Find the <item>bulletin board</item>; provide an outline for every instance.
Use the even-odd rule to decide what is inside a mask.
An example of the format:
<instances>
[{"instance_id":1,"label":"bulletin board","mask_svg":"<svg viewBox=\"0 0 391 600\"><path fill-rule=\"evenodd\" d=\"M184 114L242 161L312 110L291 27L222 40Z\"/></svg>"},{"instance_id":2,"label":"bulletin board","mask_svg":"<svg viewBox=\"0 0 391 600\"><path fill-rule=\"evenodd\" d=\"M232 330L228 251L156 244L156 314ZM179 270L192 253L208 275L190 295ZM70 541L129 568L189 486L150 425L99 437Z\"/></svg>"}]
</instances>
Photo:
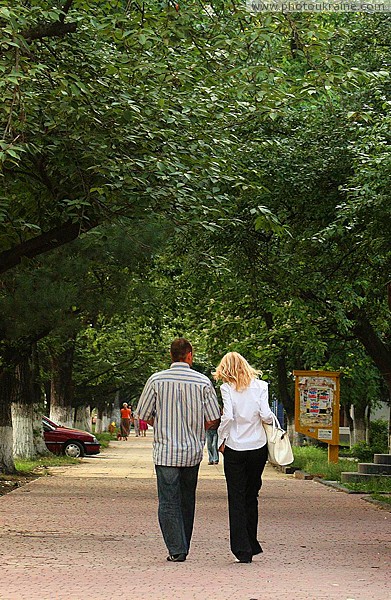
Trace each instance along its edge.
<instances>
[{"instance_id":1,"label":"bulletin board","mask_svg":"<svg viewBox=\"0 0 391 600\"><path fill-rule=\"evenodd\" d=\"M324 371L294 371L295 381L295 427L297 432L337 447L339 443L340 385L340 373Z\"/></svg>"}]
</instances>

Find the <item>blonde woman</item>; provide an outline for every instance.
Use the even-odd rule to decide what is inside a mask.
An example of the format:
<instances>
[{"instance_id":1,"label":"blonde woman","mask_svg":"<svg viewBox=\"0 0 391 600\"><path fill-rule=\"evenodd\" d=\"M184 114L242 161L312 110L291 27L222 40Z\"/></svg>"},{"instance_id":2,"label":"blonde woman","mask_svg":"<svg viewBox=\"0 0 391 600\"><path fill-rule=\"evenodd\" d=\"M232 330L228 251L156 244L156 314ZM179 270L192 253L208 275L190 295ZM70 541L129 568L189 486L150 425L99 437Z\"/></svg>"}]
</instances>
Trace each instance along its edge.
<instances>
[{"instance_id":1,"label":"blonde woman","mask_svg":"<svg viewBox=\"0 0 391 600\"><path fill-rule=\"evenodd\" d=\"M261 553L262 549L257 539L258 513L258 493L262 484L262 475L267 459L267 441L262 422L272 423L273 415L268 402L268 384L258 378L259 371L252 368L243 356L236 352L229 352L223 357L214 374L215 380L222 380L221 393L224 404L223 414L218 432L218 448L224 455L224 471L227 483L231 550L236 558L236 562L251 563L254 555Z\"/></svg>"}]
</instances>

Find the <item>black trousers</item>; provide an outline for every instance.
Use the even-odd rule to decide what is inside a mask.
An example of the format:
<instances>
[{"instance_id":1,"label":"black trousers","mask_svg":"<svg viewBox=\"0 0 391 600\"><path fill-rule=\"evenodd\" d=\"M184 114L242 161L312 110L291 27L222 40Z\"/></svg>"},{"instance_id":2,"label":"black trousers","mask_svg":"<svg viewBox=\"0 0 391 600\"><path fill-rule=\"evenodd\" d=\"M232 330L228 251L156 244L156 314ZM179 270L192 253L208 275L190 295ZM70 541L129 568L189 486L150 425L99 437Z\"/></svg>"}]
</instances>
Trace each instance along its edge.
<instances>
[{"instance_id":1,"label":"black trousers","mask_svg":"<svg viewBox=\"0 0 391 600\"><path fill-rule=\"evenodd\" d=\"M262 474L268 457L267 445L259 449L243 451L236 451L226 446L224 452L224 470L227 484L229 513L230 541L231 550L238 559L246 559L260 553L262 549L257 539L258 513L258 493L262 485Z\"/></svg>"}]
</instances>

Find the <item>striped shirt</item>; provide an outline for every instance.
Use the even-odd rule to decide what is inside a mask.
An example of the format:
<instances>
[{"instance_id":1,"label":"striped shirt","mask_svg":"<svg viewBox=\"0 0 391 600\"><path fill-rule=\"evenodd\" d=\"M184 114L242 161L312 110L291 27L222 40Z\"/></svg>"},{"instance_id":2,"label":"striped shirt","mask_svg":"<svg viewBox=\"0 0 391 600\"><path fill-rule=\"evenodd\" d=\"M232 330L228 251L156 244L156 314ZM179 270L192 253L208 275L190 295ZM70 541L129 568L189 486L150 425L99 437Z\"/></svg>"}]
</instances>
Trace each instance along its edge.
<instances>
[{"instance_id":1,"label":"striped shirt","mask_svg":"<svg viewBox=\"0 0 391 600\"><path fill-rule=\"evenodd\" d=\"M148 420L154 417L154 437L153 458L155 465L182 467L195 466L201 462L205 443L205 421L212 421L220 418L220 411L215 391L211 382L206 376L194 370L185 362L174 362L169 369L156 373L149 378L140 397L136 411L141 419Z\"/></svg>"}]
</instances>

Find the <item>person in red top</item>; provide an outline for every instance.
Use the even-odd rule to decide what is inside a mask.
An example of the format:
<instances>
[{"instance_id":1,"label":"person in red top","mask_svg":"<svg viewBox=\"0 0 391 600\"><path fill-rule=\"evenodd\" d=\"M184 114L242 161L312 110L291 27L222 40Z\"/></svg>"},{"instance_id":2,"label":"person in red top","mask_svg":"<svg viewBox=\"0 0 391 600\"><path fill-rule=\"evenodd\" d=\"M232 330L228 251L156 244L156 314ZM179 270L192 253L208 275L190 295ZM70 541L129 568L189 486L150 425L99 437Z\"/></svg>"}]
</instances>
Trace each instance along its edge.
<instances>
[{"instance_id":1,"label":"person in red top","mask_svg":"<svg viewBox=\"0 0 391 600\"><path fill-rule=\"evenodd\" d=\"M122 440L128 441L127 440L130 432L131 414L131 410L126 402L124 402L120 411L121 417L120 427Z\"/></svg>"},{"instance_id":2,"label":"person in red top","mask_svg":"<svg viewBox=\"0 0 391 600\"><path fill-rule=\"evenodd\" d=\"M141 419L140 418L139 423L140 436L142 436L146 437L146 431L148 430L148 426L147 422Z\"/></svg>"}]
</instances>

